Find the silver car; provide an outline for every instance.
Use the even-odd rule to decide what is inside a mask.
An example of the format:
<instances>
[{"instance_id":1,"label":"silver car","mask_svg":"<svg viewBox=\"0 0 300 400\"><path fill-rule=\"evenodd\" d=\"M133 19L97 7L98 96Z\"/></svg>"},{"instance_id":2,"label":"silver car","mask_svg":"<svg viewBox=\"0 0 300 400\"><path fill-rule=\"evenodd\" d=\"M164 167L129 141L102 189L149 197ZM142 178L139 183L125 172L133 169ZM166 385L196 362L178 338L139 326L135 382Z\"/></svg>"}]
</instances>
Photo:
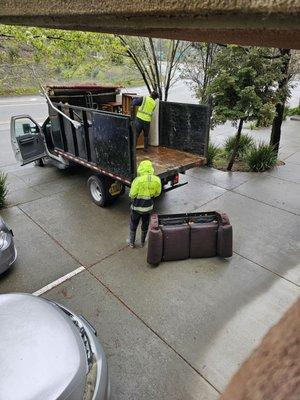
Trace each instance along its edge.
<instances>
[{"instance_id":1,"label":"silver car","mask_svg":"<svg viewBox=\"0 0 300 400\"><path fill-rule=\"evenodd\" d=\"M17 252L14 243L12 230L7 226L1 217L0 218L0 274L7 270L15 261L17 257Z\"/></svg>"},{"instance_id":2,"label":"silver car","mask_svg":"<svg viewBox=\"0 0 300 400\"><path fill-rule=\"evenodd\" d=\"M102 347L97 339L95 330L82 316L78 316L59 304L28 294L13 293L0 295L0 399L11 400L109 400L109 382L106 358Z\"/></svg>"}]
</instances>

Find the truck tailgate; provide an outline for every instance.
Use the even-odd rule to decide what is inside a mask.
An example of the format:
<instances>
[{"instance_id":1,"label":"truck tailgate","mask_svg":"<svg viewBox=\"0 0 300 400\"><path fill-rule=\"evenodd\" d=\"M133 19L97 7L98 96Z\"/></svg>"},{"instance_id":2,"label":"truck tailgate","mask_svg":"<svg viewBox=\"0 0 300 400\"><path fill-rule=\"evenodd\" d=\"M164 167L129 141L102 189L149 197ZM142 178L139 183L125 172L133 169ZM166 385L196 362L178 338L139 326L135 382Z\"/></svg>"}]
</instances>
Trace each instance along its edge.
<instances>
[{"instance_id":1,"label":"truck tailgate","mask_svg":"<svg viewBox=\"0 0 300 400\"><path fill-rule=\"evenodd\" d=\"M155 170L155 174L163 178L171 175L175 173L182 173L187 170L196 166L203 165L205 161L205 157L182 151L170 148L159 146L149 146L147 153L142 150L138 149L136 153L137 163L138 164L143 160L148 159L152 162Z\"/></svg>"}]
</instances>

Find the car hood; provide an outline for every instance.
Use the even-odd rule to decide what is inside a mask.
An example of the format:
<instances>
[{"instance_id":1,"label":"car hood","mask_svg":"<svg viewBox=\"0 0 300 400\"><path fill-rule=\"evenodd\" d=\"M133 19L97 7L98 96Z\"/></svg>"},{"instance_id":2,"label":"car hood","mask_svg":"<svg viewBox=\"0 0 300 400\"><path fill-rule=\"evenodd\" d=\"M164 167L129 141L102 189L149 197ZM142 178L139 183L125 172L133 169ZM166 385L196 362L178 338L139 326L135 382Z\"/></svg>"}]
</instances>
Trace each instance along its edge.
<instances>
[{"instance_id":1,"label":"car hood","mask_svg":"<svg viewBox=\"0 0 300 400\"><path fill-rule=\"evenodd\" d=\"M79 331L70 318L54 304L40 298L27 294L13 294L0 295L0 399L11 400L20 400L77 399L82 398L83 391L87 369L87 363L85 349Z\"/></svg>"}]
</instances>

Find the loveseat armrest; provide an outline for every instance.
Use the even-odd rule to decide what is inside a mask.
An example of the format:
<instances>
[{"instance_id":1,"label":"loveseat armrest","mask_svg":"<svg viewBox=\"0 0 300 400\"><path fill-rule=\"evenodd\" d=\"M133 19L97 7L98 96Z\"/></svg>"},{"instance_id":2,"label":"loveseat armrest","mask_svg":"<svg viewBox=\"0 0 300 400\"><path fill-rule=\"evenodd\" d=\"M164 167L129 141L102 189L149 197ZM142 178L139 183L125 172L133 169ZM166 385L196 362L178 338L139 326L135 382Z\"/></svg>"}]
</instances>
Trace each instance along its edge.
<instances>
[{"instance_id":1,"label":"loveseat armrest","mask_svg":"<svg viewBox=\"0 0 300 400\"><path fill-rule=\"evenodd\" d=\"M231 257L233 253L233 231L228 217L226 213L220 211L216 211L216 215L218 216L219 222L218 232L217 247L217 254L221 257L228 258L226 257Z\"/></svg>"},{"instance_id":2,"label":"loveseat armrest","mask_svg":"<svg viewBox=\"0 0 300 400\"><path fill-rule=\"evenodd\" d=\"M215 211L215 213L218 219L219 225L230 225L229 217L228 216L225 212L221 211Z\"/></svg>"},{"instance_id":3,"label":"loveseat armrest","mask_svg":"<svg viewBox=\"0 0 300 400\"><path fill-rule=\"evenodd\" d=\"M150 230L155 230L159 229L159 223L158 214L154 213L151 216L150 220L149 229Z\"/></svg>"},{"instance_id":4,"label":"loveseat armrest","mask_svg":"<svg viewBox=\"0 0 300 400\"><path fill-rule=\"evenodd\" d=\"M148 237L147 261L150 265L156 266L161 262L163 254L163 234L161 230L162 229L160 229L154 225L152 225L149 230Z\"/></svg>"}]
</instances>

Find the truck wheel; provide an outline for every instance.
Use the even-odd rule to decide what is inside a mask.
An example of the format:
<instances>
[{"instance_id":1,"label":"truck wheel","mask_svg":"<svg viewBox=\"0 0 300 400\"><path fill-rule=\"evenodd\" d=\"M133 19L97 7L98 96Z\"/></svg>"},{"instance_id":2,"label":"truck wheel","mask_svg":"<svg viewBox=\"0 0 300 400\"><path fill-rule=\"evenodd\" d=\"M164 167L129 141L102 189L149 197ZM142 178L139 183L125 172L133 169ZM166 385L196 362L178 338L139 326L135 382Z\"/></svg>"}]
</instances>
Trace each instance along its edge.
<instances>
[{"instance_id":1,"label":"truck wheel","mask_svg":"<svg viewBox=\"0 0 300 400\"><path fill-rule=\"evenodd\" d=\"M95 175L91 175L88 180L87 183L93 202L97 205L101 207L105 207L107 205L111 202L111 197L108 191L109 187L105 178L106 177L100 177Z\"/></svg>"},{"instance_id":2,"label":"truck wheel","mask_svg":"<svg viewBox=\"0 0 300 400\"><path fill-rule=\"evenodd\" d=\"M44 167L44 163L43 158L41 158L39 159L34 161L35 166Z\"/></svg>"},{"instance_id":3,"label":"truck wheel","mask_svg":"<svg viewBox=\"0 0 300 400\"><path fill-rule=\"evenodd\" d=\"M122 189L119 195L117 196L119 197L125 194L125 185L122 185Z\"/></svg>"}]
</instances>

